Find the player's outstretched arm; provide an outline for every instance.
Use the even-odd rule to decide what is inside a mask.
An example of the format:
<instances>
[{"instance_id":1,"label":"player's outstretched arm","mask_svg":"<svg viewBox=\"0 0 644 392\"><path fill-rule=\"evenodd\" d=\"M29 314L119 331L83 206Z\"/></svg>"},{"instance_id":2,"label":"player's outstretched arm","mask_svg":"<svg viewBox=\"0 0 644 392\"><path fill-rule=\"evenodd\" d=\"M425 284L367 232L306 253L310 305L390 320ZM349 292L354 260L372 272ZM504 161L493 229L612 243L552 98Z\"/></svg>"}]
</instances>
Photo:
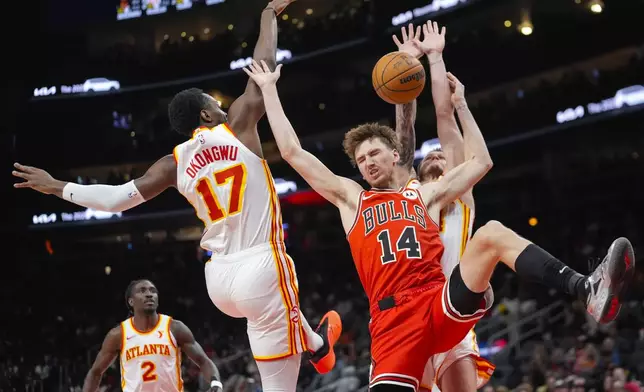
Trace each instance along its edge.
<instances>
[{"instance_id":1,"label":"player's outstretched arm","mask_svg":"<svg viewBox=\"0 0 644 392\"><path fill-rule=\"evenodd\" d=\"M285 114L277 92L276 83L280 75L281 65L277 67L275 71L271 72L267 64L258 65L255 61L250 67L243 70L256 81L262 90L267 111L268 119L279 150L283 159L289 163L316 192L338 207L349 200L353 201L358 197L360 186L352 180L343 177L337 176L330 170L315 156L302 148L297 135Z\"/></svg>"},{"instance_id":2,"label":"player's outstretched arm","mask_svg":"<svg viewBox=\"0 0 644 392\"><path fill-rule=\"evenodd\" d=\"M223 390L223 385L221 384L219 371L212 361L208 357L201 346L196 341L191 331L183 322L172 319L171 331L177 342L178 347L199 367L204 377L208 382L210 386L210 391Z\"/></svg>"},{"instance_id":3,"label":"player's outstretched arm","mask_svg":"<svg viewBox=\"0 0 644 392\"><path fill-rule=\"evenodd\" d=\"M396 105L396 133L401 146L399 165L403 166L410 171L413 170L414 155L416 146L415 126L417 105L415 98L412 102ZM403 26L401 30L402 41L395 35L392 36L394 42L399 50L417 58L421 57L423 53L420 46L421 27L414 28L413 24L409 24L407 29Z\"/></svg>"},{"instance_id":4,"label":"player's outstretched arm","mask_svg":"<svg viewBox=\"0 0 644 392\"><path fill-rule=\"evenodd\" d=\"M101 348L91 368L86 376L82 389L83 392L97 392L99 387L102 375L117 357L121 349L122 339L122 331L119 325L108 332L105 338Z\"/></svg>"},{"instance_id":5,"label":"player's outstretched arm","mask_svg":"<svg viewBox=\"0 0 644 392\"><path fill-rule=\"evenodd\" d=\"M443 59L443 51L445 47L445 42L446 29L443 25L441 29L436 22L428 21L423 27L423 39L420 43L422 51L427 55L430 68L431 86L437 121L437 131L439 140L447 161L447 171L453 168L464 162L464 142L454 115L454 108L450 98L451 94L445 63Z\"/></svg>"},{"instance_id":6,"label":"player's outstretched arm","mask_svg":"<svg viewBox=\"0 0 644 392\"><path fill-rule=\"evenodd\" d=\"M261 142L256 131L257 124L265 112L261 90L253 80L249 79L244 93L234 101L228 112L229 122L232 129L255 154L262 157ZM277 37L277 27L276 16L295 0L274 0L268 4L261 14L259 37L254 50L253 57L254 61L265 61L273 70L276 65Z\"/></svg>"},{"instance_id":7,"label":"player's outstretched arm","mask_svg":"<svg viewBox=\"0 0 644 392\"><path fill-rule=\"evenodd\" d=\"M464 86L449 72L447 76L452 94L452 101L455 106L463 127L466 161L447 173L441 180L436 183L423 185L420 190L424 200L430 205L434 204L441 209L461 196L479 182L482 178L494 165L481 132L473 116L468 107L464 97Z\"/></svg>"},{"instance_id":8,"label":"player's outstretched arm","mask_svg":"<svg viewBox=\"0 0 644 392\"><path fill-rule=\"evenodd\" d=\"M144 175L125 184L115 186L98 184L92 185L82 185L58 180L54 178L45 170L16 163L14 164L15 170L11 173L17 177L21 178L26 181L13 184L15 188L30 188L45 194L52 194L81 206L101 211L114 212L121 212L134 207L156 196L169 187L176 186L176 163L172 155L167 155L156 162L148 169Z\"/></svg>"}]
</instances>

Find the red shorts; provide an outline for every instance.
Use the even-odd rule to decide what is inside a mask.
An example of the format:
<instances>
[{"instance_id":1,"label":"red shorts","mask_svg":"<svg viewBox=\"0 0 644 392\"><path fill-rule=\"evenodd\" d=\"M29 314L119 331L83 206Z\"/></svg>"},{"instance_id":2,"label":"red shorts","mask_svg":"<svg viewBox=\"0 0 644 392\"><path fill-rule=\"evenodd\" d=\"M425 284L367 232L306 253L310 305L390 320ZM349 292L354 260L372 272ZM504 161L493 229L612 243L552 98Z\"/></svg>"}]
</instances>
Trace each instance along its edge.
<instances>
[{"instance_id":1,"label":"red shorts","mask_svg":"<svg viewBox=\"0 0 644 392\"><path fill-rule=\"evenodd\" d=\"M471 315L462 315L451 304L446 283L404 291L393 296L395 306L382 311L377 303L371 308L372 320L370 326L371 337L372 369L370 380L370 387L384 383L411 387L418 390L425 366L431 356L450 350L462 340L494 302L487 294L485 306Z\"/></svg>"}]
</instances>

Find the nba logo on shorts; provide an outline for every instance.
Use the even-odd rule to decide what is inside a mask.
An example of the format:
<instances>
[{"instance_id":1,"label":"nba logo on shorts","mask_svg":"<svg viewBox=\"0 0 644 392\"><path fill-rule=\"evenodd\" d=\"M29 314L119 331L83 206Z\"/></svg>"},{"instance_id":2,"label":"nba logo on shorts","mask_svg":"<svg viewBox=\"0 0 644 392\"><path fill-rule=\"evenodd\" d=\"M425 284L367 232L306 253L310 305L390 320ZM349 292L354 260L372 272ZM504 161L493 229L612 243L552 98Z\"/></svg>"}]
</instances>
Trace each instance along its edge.
<instances>
[{"instance_id":1,"label":"nba logo on shorts","mask_svg":"<svg viewBox=\"0 0 644 392\"><path fill-rule=\"evenodd\" d=\"M417 199L417 195L415 191L411 190L405 190L403 194L404 197L408 199L413 200Z\"/></svg>"},{"instance_id":2,"label":"nba logo on shorts","mask_svg":"<svg viewBox=\"0 0 644 392\"><path fill-rule=\"evenodd\" d=\"M290 318L291 322L296 323L298 323L300 318L298 306L293 306L290 311Z\"/></svg>"},{"instance_id":3,"label":"nba logo on shorts","mask_svg":"<svg viewBox=\"0 0 644 392\"><path fill-rule=\"evenodd\" d=\"M197 135L197 138L200 144L205 144L205 139L203 135L203 133L202 135L201 133Z\"/></svg>"}]
</instances>

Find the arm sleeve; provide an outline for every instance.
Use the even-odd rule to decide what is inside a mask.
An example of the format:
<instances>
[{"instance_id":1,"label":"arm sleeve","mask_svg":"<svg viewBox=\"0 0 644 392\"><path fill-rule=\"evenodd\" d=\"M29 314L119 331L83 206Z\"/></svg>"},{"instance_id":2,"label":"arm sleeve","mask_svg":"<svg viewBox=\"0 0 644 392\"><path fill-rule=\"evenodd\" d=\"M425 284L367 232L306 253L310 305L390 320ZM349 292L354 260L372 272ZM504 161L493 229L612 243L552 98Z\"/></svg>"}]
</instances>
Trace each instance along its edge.
<instances>
[{"instance_id":1,"label":"arm sleeve","mask_svg":"<svg viewBox=\"0 0 644 392\"><path fill-rule=\"evenodd\" d=\"M145 200L140 193L134 183L134 180L118 186L102 185L83 185L72 183L68 183L63 189L63 199L84 207L91 208L99 211L114 212L121 212L142 204Z\"/></svg>"}]
</instances>

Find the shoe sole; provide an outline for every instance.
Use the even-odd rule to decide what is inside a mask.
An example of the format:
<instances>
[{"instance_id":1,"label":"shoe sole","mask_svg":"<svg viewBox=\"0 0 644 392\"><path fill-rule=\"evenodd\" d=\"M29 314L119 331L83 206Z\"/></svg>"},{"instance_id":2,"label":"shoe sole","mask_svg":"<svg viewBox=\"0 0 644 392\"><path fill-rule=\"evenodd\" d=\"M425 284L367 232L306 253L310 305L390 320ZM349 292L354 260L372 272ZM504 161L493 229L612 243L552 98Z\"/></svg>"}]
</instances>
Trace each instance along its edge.
<instances>
[{"instance_id":1,"label":"shoe sole","mask_svg":"<svg viewBox=\"0 0 644 392\"><path fill-rule=\"evenodd\" d=\"M608 273L609 273L611 286L602 289L608 291L606 300L603 303L600 320L603 324L614 320L621 310L622 302L627 292L634 273L635 260L633 247L629 240L622 236L614 241L609 250ZM614 287L615 282L620 282ZM617 305L617 309L613 308Z\"/></svg>"}]
</instances>

